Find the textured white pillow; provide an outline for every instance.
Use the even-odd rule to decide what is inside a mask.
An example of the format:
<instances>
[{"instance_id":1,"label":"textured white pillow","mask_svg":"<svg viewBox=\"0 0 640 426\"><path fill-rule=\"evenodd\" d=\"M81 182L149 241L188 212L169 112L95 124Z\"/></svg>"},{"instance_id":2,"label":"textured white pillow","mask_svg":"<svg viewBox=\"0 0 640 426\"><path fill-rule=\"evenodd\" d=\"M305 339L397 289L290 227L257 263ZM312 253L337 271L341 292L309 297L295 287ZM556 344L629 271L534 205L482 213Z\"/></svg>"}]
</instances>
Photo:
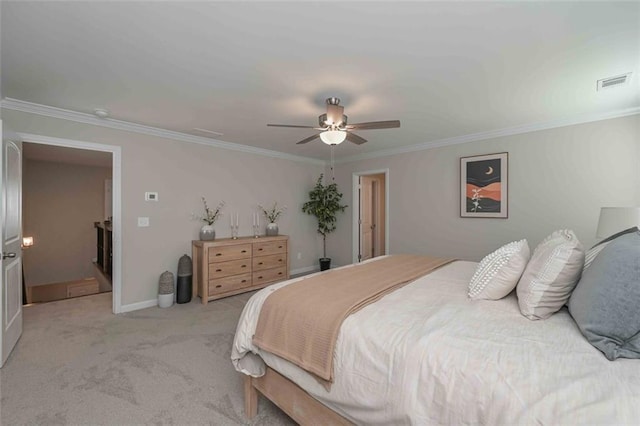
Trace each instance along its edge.
<instances>
[{"instance_id":1,"label":"textured white pillow","mask_svg":"<svg viewBox=\"0 0 640 426\"><path fill-rule=\"evenodd\" d=\"M580 277L583 268L585 256L583 246L571 230L560 230L554 232L542 241L536 248L517 286L518 303L522 314L531 320L546 319L559 310L568 300Z\"/></svg>"},{"instance_id":2,"label":"textured white pillow","mask_svg":"<svg viewBox=\"0 0 640 426\"><path fill-rule=\"evenodd\" d=\"M497 300L509 294L516 286L526 266L530 256L530 250L526 239L507 244L494 251L481 260L469 284L469 298L474 299Z\"/></svg>"}]
</instances>

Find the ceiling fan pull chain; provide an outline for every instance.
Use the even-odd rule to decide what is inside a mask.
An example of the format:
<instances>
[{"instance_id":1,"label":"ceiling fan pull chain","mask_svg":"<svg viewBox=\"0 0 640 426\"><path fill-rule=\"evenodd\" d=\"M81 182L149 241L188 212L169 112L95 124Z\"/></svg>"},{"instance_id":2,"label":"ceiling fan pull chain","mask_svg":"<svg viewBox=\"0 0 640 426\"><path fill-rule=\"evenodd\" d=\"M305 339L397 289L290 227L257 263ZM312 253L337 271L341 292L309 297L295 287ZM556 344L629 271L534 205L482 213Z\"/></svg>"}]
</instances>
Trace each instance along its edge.
<instances>
[{"instance_id":1,"label":"ceiling fan pull chain","mask_svg":"<svg viewBox=\"0 0 640 426\"><path fill-rule=\"evenodd\" d=\"M331 155L331 167L332 181L335 181L334 168L334 153L335 145L331 145L330 147Z\"/></svg>"}]
</instances>

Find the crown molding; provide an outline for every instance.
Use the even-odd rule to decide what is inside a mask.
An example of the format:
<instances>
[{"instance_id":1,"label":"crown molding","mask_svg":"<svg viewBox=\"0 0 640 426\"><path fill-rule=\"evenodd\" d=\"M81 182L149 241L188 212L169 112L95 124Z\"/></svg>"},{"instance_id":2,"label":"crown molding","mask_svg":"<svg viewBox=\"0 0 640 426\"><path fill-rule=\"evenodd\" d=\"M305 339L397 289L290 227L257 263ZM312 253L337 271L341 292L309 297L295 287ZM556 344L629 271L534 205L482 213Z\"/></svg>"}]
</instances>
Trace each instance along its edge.
<instances>
[{"instance_id":1,"label":"crown molding","mask_svg":"<svg viewBox=\"0 0 640 426\"><path fill-rule=\"evenodd\" d=\"M130 122L108 118L99 118L94 115L10 98L5 98L0 101L0 107L4 109L35 114L48 117L115 129L185 142L194 143L235 151L260 155L273 158L302 162L322 166L326 165L326 161L307 157L299 156L251 146L221 141L216 139L198 136Z\"/></svg>"},{"instance_id":2,"label":"crown molding","mask_svg":"<svg viewBox=\"0 0 640 426\"><path fill-rule=\"evenodd\" d=\"M323 166L330 165L329 161L283 153L276 151L239 144L221 141L216 139L198 136L130 122L108 118L102 119L91 114L78 112L10 98L5 98L0 101L0 107L5 109L35 114L60 119L126 131L170 139L180 141L205 145L241 152L250 153L275 158L301 162ZM437 148L502 137L515 135L598 121L640 114L640 106L626 109L607 112L581 115L553 121L518 126L430 141L407 146L380 150L368 153L359 154L335 160L335 164L340 164Z\"/></svg>"},{"instance_id":3,"label":"crown molding","mask_svg":"<svg viewBox=\"0 0 640 426\"><path fill-rule=\"evenodd\" d=\"M449 146L490 139L521 134L598 121L623 117L640 114L640 106L626 109L607 112L603 113L587 114L572 117L559 120L512 127L442 139L422 143L413 145L381 150L369 153L359 154L335 160L336 164L347 163L357 161L425 150L441 147Z\"/></svg>"}]
</instances>

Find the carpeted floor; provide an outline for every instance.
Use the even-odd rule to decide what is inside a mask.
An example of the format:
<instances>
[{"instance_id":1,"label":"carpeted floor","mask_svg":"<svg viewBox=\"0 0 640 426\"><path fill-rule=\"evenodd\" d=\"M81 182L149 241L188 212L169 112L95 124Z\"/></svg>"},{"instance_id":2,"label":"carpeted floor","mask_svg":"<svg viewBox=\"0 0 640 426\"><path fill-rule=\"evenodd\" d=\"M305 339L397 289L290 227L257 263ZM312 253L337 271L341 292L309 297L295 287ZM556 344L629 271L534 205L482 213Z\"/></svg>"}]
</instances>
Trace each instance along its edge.
<instances>
[{"instance_id":1,"label":"carpeted floor","mask_svg":"<svg viewBox=\"0 0 640 426\"><path fill-rule=\"evenodd\" d=\"M232 425L246 424L261 425L289 425L294 423L271 403L261 398L257 417L251 423L244 419L242 376L233 369L230 360L230 349L240 313L250 294L239 295L202 305L197 301L165 309L151 308L116 316L111 313L111 294L107 293L27 307L24 311L24 332L4 368L0 369L0 425L79 425L98 424L121 425L150 424L185 425L193 424Z\"/></svg>"}]
</instances>

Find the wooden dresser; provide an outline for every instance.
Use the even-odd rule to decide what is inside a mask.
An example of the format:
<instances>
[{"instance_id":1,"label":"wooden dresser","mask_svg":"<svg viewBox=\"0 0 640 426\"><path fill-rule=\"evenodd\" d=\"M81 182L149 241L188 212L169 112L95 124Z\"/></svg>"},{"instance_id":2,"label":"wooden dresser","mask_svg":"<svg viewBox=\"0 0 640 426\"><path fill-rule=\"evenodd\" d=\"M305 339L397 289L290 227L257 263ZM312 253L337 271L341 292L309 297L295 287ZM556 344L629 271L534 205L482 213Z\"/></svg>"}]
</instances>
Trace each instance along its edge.
<instances>
[{"instance_id":1,"label":"wooden dresser","mask_svg":"<svg viewBox=\"0 0 640 426\"><path fill-rule=\"evenodd\" d=\"M203 305L209 301L262 288L275 282L284 280L289 278L288 236L281 235L275 236L255 238L251 237L242 237L235 240L230 238L211 241L203 241L193 240L192 245L193 273L193 296L201 296Z\"/></svg>"}]
</instances>

